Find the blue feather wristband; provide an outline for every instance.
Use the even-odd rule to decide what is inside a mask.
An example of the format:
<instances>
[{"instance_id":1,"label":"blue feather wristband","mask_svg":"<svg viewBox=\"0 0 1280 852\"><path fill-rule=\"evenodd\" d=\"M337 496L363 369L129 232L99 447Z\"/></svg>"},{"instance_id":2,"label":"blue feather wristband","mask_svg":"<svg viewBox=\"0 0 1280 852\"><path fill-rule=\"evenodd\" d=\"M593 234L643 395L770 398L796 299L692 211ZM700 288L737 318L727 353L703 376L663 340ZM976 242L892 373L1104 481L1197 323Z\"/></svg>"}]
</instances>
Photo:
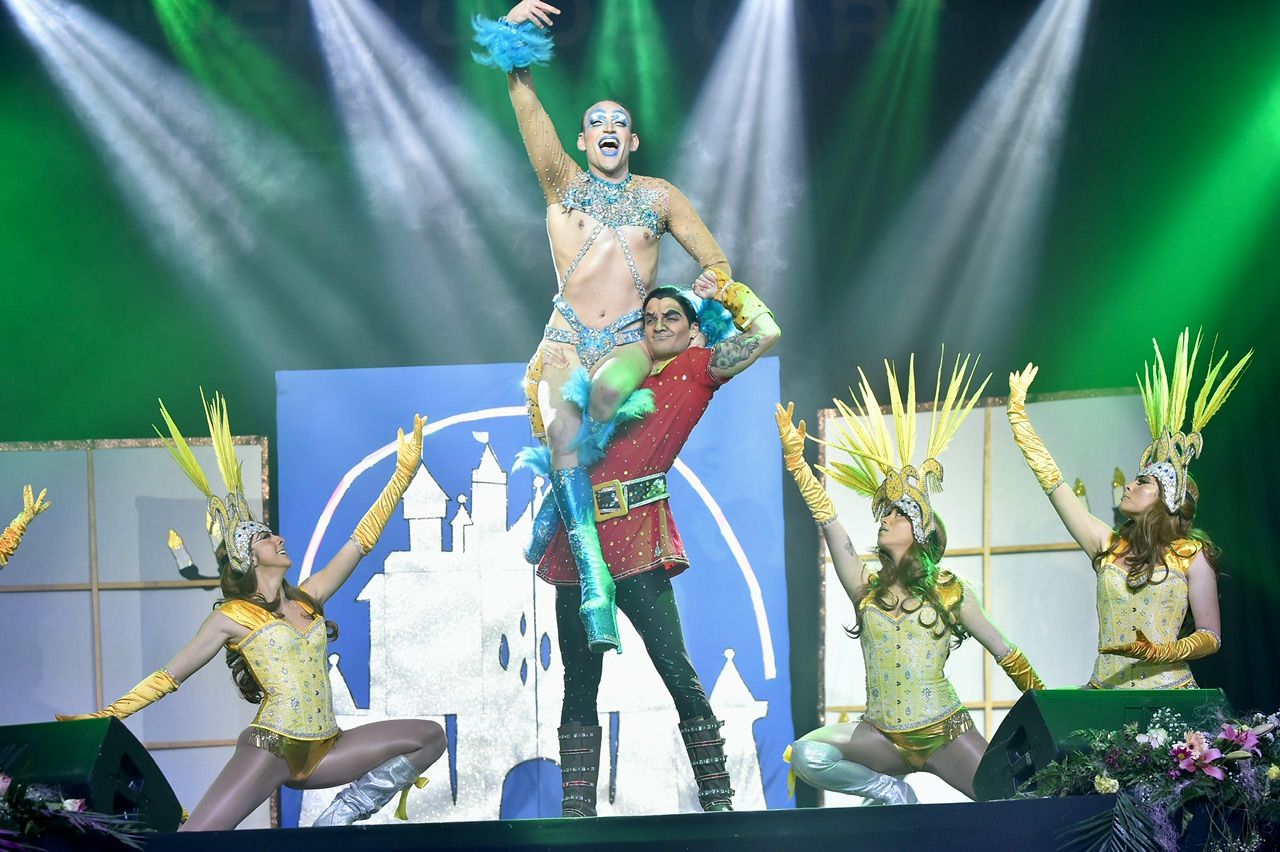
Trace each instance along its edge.
<instances>
[{"instance_id":1,"label":"blue feather wristband","mask_svg":"<svg viewBox=\"0 0 1280 852\"><path fill-rule=\"evenodd\" d=\"M517 68L527 68L535 64L547 64L554 54L554 41L549 33L544 32L531 22L527 21L514 25L504 19L496 21L477 15L471 20L475 32L474 41L484 50L472 53L473 59L480 64L498 68L508 73Z\"/></svg>"}]
</instances>

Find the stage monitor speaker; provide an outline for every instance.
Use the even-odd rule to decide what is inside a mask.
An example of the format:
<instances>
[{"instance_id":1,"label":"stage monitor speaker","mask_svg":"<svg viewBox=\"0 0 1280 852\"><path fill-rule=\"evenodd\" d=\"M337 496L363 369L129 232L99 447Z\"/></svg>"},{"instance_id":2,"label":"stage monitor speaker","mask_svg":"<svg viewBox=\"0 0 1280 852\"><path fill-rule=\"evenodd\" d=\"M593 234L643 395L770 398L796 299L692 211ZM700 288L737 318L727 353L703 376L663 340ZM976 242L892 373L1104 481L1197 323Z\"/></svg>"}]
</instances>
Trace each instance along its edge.
<instances>
[{"instance_id":1,"label":"stage monitor speaker","mask_svg":"<svg viewBox=\"0 0 1280 852\"><path fill-rule=\"evenodd\" d=\"M121 815L160 831L175 831L181 820L182 808L172 789L151 756L119 719L108 718L18 725L0 727L0 753L8 753L5 772L21 782L55 784L66 798L84 798L89 809L103 813Z\"/></svg>"},{"instance_id":2,"label":"stage monitor speaker","mask_svg":"<svg viewBox=\"0 0 1280 852\"><path fill-rule=\"evenodd\" d=\"M1166 708L1174 710L1192 724L1207 722L1219 713L1230 714L1231 708L1220 689L1151 690L1049 689L1025 692L993 736L976 772L973 786L977 799L983 801L1012 798L1023 784L1043 766L1085 746L1083 738L1073 736L1076 732L1089 729L1119 730L1129 723L1146 724L1157 709Z\"/></svg>"}]
</instances>

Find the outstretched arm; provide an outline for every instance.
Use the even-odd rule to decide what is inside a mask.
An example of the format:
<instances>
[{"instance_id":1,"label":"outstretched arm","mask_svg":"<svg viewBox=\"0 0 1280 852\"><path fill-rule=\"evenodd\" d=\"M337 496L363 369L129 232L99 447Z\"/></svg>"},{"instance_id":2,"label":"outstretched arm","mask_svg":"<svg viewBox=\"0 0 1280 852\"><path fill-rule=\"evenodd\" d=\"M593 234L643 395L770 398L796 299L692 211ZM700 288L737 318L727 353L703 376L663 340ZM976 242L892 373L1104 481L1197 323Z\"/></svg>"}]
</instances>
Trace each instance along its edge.
<instances>
[{"instance_id":1,"label":"outstretched arm","mask_svg":"<svg viewBox=\"0 0 1280 852\"><path fill-rule=\"evenodd\" d=\"M1019 689L1024 692L1030 689L1043 689L1044 685L1021 651L1009 643L991 621L984 608L978 595L973 593L972 588L966 585L959 613L960 624L987 650Z\"/></svg>"},{"instance_id":2,"label":"outstretched arm","mask_svg":"<svg viewBox=\"0 0 1280 852\"><path fill-rule=\"evenodd\" d=\"M351 537L327 565L302 583L303 589L323 605L350 576L362 557L373 549L393 512L411 483L421 464L422 432L426 420L420 415L415 415L412 435L407 438L401 428L398 433L396 470L378 498L358 524Z\"/></svg>"},{"instance_id":3,"label":"outstretched arm","mask_svg":"<svg viewBox=\"0 0 1280 852\"><path fill-rule=\"evenodd\" d=\"M717 287L716 278L710 273L705 273L694 282L694 292L702 298L717 298L722 300L723 294L730 292L741 300L752 301L757 307L749 323L740 329L741 334L732 336L714 346L709 370L714 375L725 380L745 370L774 346L781 337L781 331L772 314L745 284L733 281L733 290ZM736 323L741 312L731 300L725 303L727 308L734 313Z\"/></svg>"},{"instance_id":4,"label":"outstretched arm","mask_svg":"<svg viewBox=\"0 0 1280 852\"><path fill-rule=\"evenodd\" d=\"M15 553L30 522L38 515L47 509L50 505L45 499L47 489L42 489L38 497L33 497L33 488L28 483L23 490L24 508L0 534L0 568L6 567L8 561Z\"/></svg>"},{"instance_id":5,"label":"outstretched arm","mask_svg":"<svg viewBox=\"0 0 1280 852\"><path fill-rule=\"evenodd\" d=\"M700 217L687 197L675 187L668 184L669 190L668 231L704 271L718 272L725 279L731 278L731 269L723 250Z\"/></svg>"},{"instance_id":6,"label":"outstretched arm","mask_svg":"<svg viewBox=\"0 0 1280 852\"><path fill-rule=\"evenodd\" d=\"M858 555L849 535L838 519L834 505L803 456L806 425L802 419L798 426L793 423L794 403L789 402L785 408L780 404L776 405L775 417L778 426L785 466L791 474L822 533L832 559L834 569L843 588L856 607L868 584L868 572Z\"/></svg>"},{"instance_id":7,"label":"outstretched arm","mask_svg":"<svg viewBox=\"0 0 1280 852\"><path fill-rule=\"evenodd\" d=\"M1065 483L1059 468L1031 424L1025 408L1027 392L1039 369L1029 362L1023 370L1011 373L1009 377L1010 391L1007 408L1007 414L1015 441L1070 535L1092 559L1109 546L1112 533L1111 526L1087 511Z\"/></svg>"},{"instance_id":8,"label":"outstretched arm","mask_svg":"<svg viewBox=\"0 0 1280 852\"><path fill-rule=\"evenodd\" d=\"M155 671L123 696L104 708L93 713L72 715L56 714L58 721L69 721L113 716L123 719L177 690L180 684L210 661L224 644L235 636L238 625L222 613L213 612L204 621L194 637L162 668Z\"/></svg>"}]
</instances>

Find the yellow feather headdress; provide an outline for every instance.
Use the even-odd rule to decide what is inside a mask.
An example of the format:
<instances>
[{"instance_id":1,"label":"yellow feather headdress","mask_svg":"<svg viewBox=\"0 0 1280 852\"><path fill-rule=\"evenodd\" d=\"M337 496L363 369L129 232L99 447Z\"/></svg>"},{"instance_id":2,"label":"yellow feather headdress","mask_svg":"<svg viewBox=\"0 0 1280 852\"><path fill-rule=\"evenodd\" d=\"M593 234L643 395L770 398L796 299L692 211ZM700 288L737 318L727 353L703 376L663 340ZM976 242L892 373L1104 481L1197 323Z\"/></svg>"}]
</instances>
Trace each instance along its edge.
<instances>
[{"instance_id":1,"label":"yellow feather headdress","mask_svg":"<svg viewBox=\"0 0 1280 852\"><path fill-rule=\"evenodd\" d=\"M1218 376L1229 357L1227 351L1215 362L1211 352L1209 367L1193 407L1190 433L1182 433L1191 382L1194 374L1202 337L1199 330L1193 346L1189 346L1189 327L1179 335L1176 346L1172 376L1168 372L1158 344L1154 339L1155 363L1144 363L1144 373L1138 379L1146 417L1153 441L1142 455L1139 474L1153 477L1160 485L1162 501L1171 513L1176 513L1184 500L1187 489L1189 462L1203 453L1202 429L1218 411L1233 391L1253 354L1252 349L1243 357L1218 381Z\"/></svg>"},{"instance_id":2,"label":"yellow feather headdress","mask_svg":"<svg viewBox=\"0 0 1280 852\"><path fill-rule=\"evenodd\" d=\"M850 392L851 404L835 398L834 402L843 419L837 424L834 438L824 443L850 455L851 463L835 462L821 468L830 478L872 499L872 513L878 521L895 505L912 519L914 537L922 544L937 526L929 492L942 490L943 468L938 459L985 389L990 373L970 395L979 358L956 357L944 396L941 383L945 367L945 352L940 359L924 462L917 467L912 464L916 440L916 390L913 354L910 359L906 400L902 396L896 369L892 363L885 361L894 431L892 442L879 402L864 372L859 368L859 393ZM890 446L896 442L896 463Z\"/></svg>"},{"instance_id":3,"label":"yellow feather headdress","mask_svg":"<svg viewBox=\"0 0 1280 852\"><path fill-rule=\"evenodd\" d=\"M154 427L163 444L188 477L208 500L206 526L215 544L222 541L233 571L244 574L251 565L251 544L253 537L262 532L270 533L270 528L255 519L244 493L241 465L235 454L225 398L216 391L211 404L200 391L217 463L228 494L222 499L213 492L204 473L186 440L161 400L160 409L170 434L166 436Z\"/></svg>"}]
</instances>

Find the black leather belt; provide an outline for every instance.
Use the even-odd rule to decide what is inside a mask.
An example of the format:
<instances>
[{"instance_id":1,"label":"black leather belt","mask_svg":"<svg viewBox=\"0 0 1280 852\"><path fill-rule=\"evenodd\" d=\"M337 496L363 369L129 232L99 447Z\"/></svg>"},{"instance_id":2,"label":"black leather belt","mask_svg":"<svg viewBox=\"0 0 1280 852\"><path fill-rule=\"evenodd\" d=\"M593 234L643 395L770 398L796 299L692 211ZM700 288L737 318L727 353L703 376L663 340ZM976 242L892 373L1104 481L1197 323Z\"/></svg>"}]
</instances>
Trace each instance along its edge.
<instances>
[{"instance_id":1,"label":"black leather belt","mask_svg":"<svg viewBox=\"0 0 1280 852\"><path fill-rule=\"evenodd\" d=\"M595 505L595 518L598 522L627 515L634 508L666 499L669 495L665 473L659 473L627 481L614 480L593 486Z\"/></svg>"}]
</instances>

